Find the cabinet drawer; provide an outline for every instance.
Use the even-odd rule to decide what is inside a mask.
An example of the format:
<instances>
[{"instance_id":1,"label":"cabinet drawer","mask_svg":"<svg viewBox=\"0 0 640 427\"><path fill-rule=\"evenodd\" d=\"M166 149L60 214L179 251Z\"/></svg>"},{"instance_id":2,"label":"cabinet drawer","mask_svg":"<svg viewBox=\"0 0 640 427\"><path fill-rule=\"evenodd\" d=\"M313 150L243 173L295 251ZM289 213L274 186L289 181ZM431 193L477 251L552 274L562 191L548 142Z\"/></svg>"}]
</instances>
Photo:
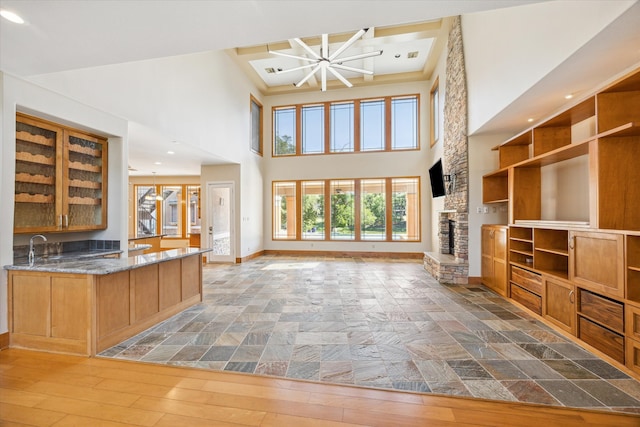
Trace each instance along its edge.
<instances>
[{"instance_id":1,"label":"cabinet drawer","mask_svg":"<svg viewBox=\"0 0 640 427\"><path fill-rule=\"evenodd\" d=\"M626 303L625 310L625 332L627 336L639 342L640 342L640 308Z\"/></svg>"},{"instance_id":2,"label":"cabinet drawer","mask_svg":"<svg viewBox=\"0 0 640 427\"><path fill-rule=\"evenodd\" d=\"M579 316L579 338L622 364L625 360L624 337L594 323L589 320Z\"/></svg>"},{"instance_id":3,"label":"cabinet drawer","mask_svg":"<svg viewBox=\"0 0 640 427\"><path fill-rule=\"evenodd\" d=\"M580 289L579 304L578 309L579 313L584 315L597 322L617 332L624 333L624 308L623 304L600 296L591 292Z\"/></svg>"},{"instance_id":4,"label":"cabinet drawer","mask_svg":"<svg viewBox=\"0 0 640 427\"><path fill-rule=\"evenodd\" d=\"M633 339L627 338L626 341L626 366L630 369L636 373L640 374L640 342Z\"/></svg>"},{"instance_id":5,"label":"cabinet drawer","mask_svg":"<svg viewBox=\"0 0 640 427\"><path fill-rule=\"evenodd\" d=\"M541 276L540 275L515 266L511 266L511 280L520 287L525 289L538 295L542 295L542 289L543 289Z\"/></svg>"},{"instance_id":6,"label":"cabinet drawer","mask_svg":"<svg viewBox=\"0 0 640 427\"><path fill-rule=\"evenodd\" d=\"M511 286L511 298L534 312L539 315L543 314L542 313L542 302L541 297L530 292L512 283Z\"/></svg>"}]
</instances>

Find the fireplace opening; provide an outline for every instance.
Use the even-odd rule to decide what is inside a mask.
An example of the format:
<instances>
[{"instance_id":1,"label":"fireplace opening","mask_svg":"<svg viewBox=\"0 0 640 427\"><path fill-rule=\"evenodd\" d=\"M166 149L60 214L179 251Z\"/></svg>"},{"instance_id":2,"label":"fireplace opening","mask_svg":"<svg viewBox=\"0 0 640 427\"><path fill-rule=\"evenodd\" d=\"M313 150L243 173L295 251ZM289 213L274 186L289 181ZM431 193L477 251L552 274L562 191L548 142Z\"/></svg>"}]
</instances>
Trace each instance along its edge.
<instances>
[{"instance_id":1,"label":"fireplace opening","mask_svg":"<svg viewBox=\"0 0 640 427\"><path fill-rule=\"evenodd\" d=\"M449 231L448 254L455 254L455 232L456 222L453 220L449 219L448 224L449 222Z\"/></svg>"}]
</instances>

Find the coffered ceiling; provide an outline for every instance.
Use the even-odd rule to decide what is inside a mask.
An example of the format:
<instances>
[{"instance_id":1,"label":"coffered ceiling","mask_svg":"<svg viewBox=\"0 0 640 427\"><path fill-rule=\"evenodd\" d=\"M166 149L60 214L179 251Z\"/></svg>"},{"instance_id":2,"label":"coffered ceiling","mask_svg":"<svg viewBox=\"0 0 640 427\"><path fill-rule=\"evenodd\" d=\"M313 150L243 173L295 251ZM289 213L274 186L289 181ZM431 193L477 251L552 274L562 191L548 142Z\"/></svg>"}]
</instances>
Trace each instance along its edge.
<instances>
[{"instance_id":1,"label":"coffered ceiling","mask_svg":"<svg viewBox=\"0 0 640 427\"><path fill-rule=\"evenodd\" d=\"M353 86L362 86L430 79L445 42L452 18L445 18L425 22L370 28L362 37L341 54L341 57L349 57L375 51L382 51L381 55L360 60L350 61L344 65L366 70L374 73L370 75L347 71L341 73ZM293 86L302 80L311 70L301 69L289 72L285 71L307 65L308 62L288 57L279 56L269 52L274 51L296 56L312 57L300 44L292 40L278 41L231 49L228 52L262 92L267 95L307 90L320 90L319 72L309 79L300 88ZM353 36L354 32L329 34L329 53L334 52ZM317 54L320 54L321 36L300 39ZM344 87L343 83L328 72L327 89Z\"/></svg>"}]
</instances>

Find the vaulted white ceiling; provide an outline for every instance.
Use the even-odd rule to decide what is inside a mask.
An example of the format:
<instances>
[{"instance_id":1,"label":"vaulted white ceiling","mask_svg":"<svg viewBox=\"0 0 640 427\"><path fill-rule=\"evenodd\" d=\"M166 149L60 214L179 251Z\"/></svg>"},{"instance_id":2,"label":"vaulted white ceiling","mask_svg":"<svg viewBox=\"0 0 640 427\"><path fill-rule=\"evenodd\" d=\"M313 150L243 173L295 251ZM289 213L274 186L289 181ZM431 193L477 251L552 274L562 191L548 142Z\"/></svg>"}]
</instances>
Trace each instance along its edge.
<instances>
[{"instance_id":1,"label":"vaulted white ceiling","mask_svg":"<svg viewBox=\"0 0 640 427\"><path fill-rule=\"evenodd\" d=\"M300 64L269 55L266 47L296 54L301 53L291 41L298 36L316 49L321 34L330 33L331 49L335 48L360 28L372 28L369 35L353 47L354 52L382 48L383 55L356 65L375 71L372 79L349 75L349 80L358 85L429 79L446 33L447 17L551 0L471 0L467 1L437 0L352 0L334 1L288 0L165 0L161 1L141 0L0 0L0 8L18 12L27 23L19 25L0 19L0 71L30 79L65 71L201 52L226 50L263 94L283 93L292 89L294 83L302 75L268 74L265 69L289 68ZM634 44L640 25L633 25L639 13L637 6L632 17L605 32L598 40L576 53L571 64L564 64L508 107L511 113L501 112L480 131L513 130L513 114L524 114L535 102L544 112L559 105L544 104L550 92L558 90L580 70L580 78L585 80L585 87L592 87L611 73L610 63L624 57L624 49L618 49L615 59L607 46L622 41ZM132 120L130 131L130 158L137 164L149 164L148 153L157 150L163 135ZM174 156L163 165L163 173L192 175L199 172L200 164L219 161L213 154L192 149ZM311 79L302 90L319 90L316 80ZM330 81L329 86L341 87L342 83ZM409 52L417 52L417 58L407 58ZM593 62L594 57L608 59Z\"/></svg>"}]
</instances>

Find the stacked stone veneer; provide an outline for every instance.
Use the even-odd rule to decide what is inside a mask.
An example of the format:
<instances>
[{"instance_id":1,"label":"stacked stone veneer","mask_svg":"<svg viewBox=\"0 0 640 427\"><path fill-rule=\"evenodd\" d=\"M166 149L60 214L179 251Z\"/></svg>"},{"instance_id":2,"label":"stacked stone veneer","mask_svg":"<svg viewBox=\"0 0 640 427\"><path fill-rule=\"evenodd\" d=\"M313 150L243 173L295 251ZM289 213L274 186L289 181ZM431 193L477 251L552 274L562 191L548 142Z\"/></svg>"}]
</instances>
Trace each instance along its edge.
<instances>
[{"instance_id":1,"label":"stacked stone veneer","mask_svg":"<svg viewBox=\"0 0 640 427\"><path fill-rule=\"evenodd\" d=\"M444 173L451 177L445 198L445 212L440 212L439 223L440 254L425 254L424 268L442 283L451 283L464 284L468 283L468 183L469 179L468 166L467 109L467 89L461 25L460 17L456 17L449 34L447 55L444 112L444 157L443 161ZM456 222L454 238L454 253L450 256L440 256L449 252L449 219Z\"/></svg>"}]
</instances>

